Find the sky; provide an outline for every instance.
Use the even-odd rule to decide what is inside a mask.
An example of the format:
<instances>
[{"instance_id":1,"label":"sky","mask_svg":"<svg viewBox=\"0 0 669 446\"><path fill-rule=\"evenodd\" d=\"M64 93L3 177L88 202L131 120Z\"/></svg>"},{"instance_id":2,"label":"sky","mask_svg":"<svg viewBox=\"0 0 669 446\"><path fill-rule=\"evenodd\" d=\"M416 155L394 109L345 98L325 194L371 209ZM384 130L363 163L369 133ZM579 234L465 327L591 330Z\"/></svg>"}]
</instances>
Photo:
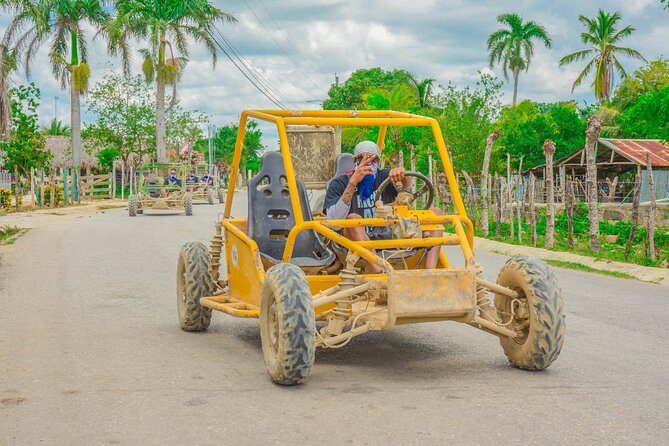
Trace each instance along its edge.
<instances>
[{"instance_id":1,"label":"sky","mask_svg":"<svg viewBox=\"0 0 669 446\"><path fill-rule=\"evenodd\" d=\"M543 102L575 100L580 103L593 101L589 79L571 93L571 85L583 66L578 64L565 67L558 67L558 60L566 54L584 48L580 40L582 28L577 15L594 16L599 8L621 12L623 25L632 25L637 31L623 43L638 50L649 60L669 55L669 11L663 9L659 0L610 0L510 1L422 0L400 1L286 0L214 0L218 7L237 18L237 24L223 24L218 27L243 61L231 57L240 65L247 64L253 67L253 75L271 88L272 96L289 109L319 108L337 74L340 84L357 68L406 69L420 78L434 77L438 84L473 85L479 77L478 71L488 72L486 41L489 34L500 27L495 18L501 13L516 12L526 19L545 25L553 41L551 50L538 45L528 73L522 72L519 82L519 98ZM243 109L278 107L257 90L224 54L220 53L215 68L204 48L194 43L178 88L178 95L184 108L199 110L209 115L211 124L219 126L235 122ZM44 125L54 117L57 96L58 119L69 124L69 91L63 91L51 74L46 46L35 57L31 79L43 91L39 119ZM90 44L91 86L109 70L120 70L120 62L106 54L104 43L97 39ZM277 145L276 131L263 123L264 143L270 149ZM638 61L622 58L623 64L630 73L642 64ZM86 112L86 98L82 98L83 123L94 121L94 116ZM511 102L512 83L506 82L503 89L505 102ZM0 19L0 32L4 33L11 16L4 12ZM136 53L132 73L140 73L140 58ZM15 76L14 83L26 82L25 74ZM501 70L495 66L491 72L501 77ZM144 47L143 42L135 42L135 49Z\"/></svg>"}]
</instances>

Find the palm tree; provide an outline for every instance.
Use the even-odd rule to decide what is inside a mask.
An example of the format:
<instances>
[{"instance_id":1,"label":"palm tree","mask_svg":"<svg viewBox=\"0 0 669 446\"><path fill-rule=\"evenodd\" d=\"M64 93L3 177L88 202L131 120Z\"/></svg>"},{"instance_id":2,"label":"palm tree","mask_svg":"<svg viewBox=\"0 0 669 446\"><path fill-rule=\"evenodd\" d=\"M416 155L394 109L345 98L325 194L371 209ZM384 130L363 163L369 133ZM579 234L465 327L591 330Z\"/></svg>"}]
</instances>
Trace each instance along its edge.
<instances>
[{"instance_id":1,"label":"palm tree","mask_svg":"<svg viewBox=\"0 0 669 446\"><path fill-rule=\"evenodd\" d=\"M188 37L204 45L210 54L214 67L217 59L216 41L212 35L217 21L236 22L235 18L217 8L208 0L117 0L117 17L102 30L108 35L110 53L122 53L126 61L129 50L128 39L133 38L149 39L149 47L139 51L143 59L142 69L147 82L156 82L156 145L158 161L167 161L165 127L165 85L172 85L172 106L176 100L176 84L189 56ZM177 49L179 56L174 55Z\"/></svg>"},{"instance_id":2,"label":"palm tree","mask_svg":"<svg viewBox=\"0 0 669 446\"><path fill-rule=\"evenodd\" d=\"M497 22L509 26L496 31L489 36L487 43L489 54L490 69L496 64L501 63L505 79L509 80L509 70L513 73L514 82L513 107L517 101L518 79L521 70L528 71L534 49L533 40L538 39L549 49L552 43L547 31L543 26L533 21L524 22L522 17L515 13L498 15Z\"/></svg>"},{"instance_id":3,"label":"palm tree","mask_svg":"<svg viewBox=\"0 0 669 446\"><path fill-rule=\"evenodd\" d=\"M71 136L71 128L60 121L54 118L50 123L49 126L42 127L42 131L45 135L54 136Z\"/></svg>"},{"instance_id":4,"label":"palm tree","mask_svg":"<svg viewBox=\"0 0 669 446\"><path fill-rule=\"evenodd\" d=\"M71 110L71 127L73 162L75 168L79 166L81 150L80 97L87 89L90 70L87 61L87 41L85 31L87 25L96 28L108 21L110 17L101 0L11 0L2 3L5 8L13 9L15 14L4 35L3 44L13 49L20 56L25 67L26 76L30 76L31 64L41 44L48 40L50 44L49 55L52 72L61 83L61 89L70 88Z\"/></svg>"},{"instance_id":5,"label":"palm tree","mask_svg":"<svg viewBox=\"0 0 669 446\"><path fill-rule=\"evenodd\" d=\"M0 137L2 137L9 128L11 123L11 104L8 85L8 79L12 72L16 70L17 66L16 53L0 43Z\"/></svg>"},{"instance_id":6,"label":"palm tree","mask_svg":"<svg viewBox=\"0 0 669 446\"><path fill-rule=\"evenodd\" d=\"M637 51L631 48L621 47L617 45L622 39L631 35L636 30L629 25L619 30L617 24L621 17L618 12L611 14L599 9L597 16L593 19L580 15L579 20L587 30L580 35L584 44L592 46L590 48L572 53L565 56L560 60L560 66L583 60L590 59L586 66L573 83L572 91L581 84L584 78L595 68L595 78L593 82L595 95L598 100L609 100L612 91L615 71L623 78L628 75L617 57L618 54L645 61L644 57Z\"/></svg>"},{"instance_id":7,"label":"palm tree","mask_svg":"<svg viewBox=\"0 0 669 446\"><path fill-rule=\"evenodd\" d=\"M411 86L415 88L418 106L422 109L428 106L435 78L431 77L422 79L419 79L410 74L408 77L408 82Z\"/></svg>"}]
</instances>

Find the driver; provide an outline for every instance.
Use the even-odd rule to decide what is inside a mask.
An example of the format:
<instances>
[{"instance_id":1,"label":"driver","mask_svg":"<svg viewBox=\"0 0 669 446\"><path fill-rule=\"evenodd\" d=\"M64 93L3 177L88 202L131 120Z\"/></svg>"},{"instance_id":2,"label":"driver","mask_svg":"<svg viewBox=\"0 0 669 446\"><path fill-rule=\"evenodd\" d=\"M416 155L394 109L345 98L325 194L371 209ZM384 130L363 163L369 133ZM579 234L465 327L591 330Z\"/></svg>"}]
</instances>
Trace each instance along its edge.
<instances>
[{"instance_id":1,"label":"driver","mask_svg":"<svg viewBox=\"0 0 669 446\"><path fill-rule=\"evenodd\" d=\"M163 185L169 187L161 189L161 197L167 198L171 190L175 188L182 188L182 181L178 178L177 174L177 170L175 168L171 168L169 177L164 179Z\"/></svg>"},{"instance_id":2,"label":"driver","mask_svg":"<svg viewBox=\"0 0 669 446\"><path fill-rule=\"evenodd\" d=\"M392 183L401 182L404 189L410 188L412 184L411 178L405 175L405 169L401 167L379 169L380 150L377 144L371 141L362 141L356 145L354 152L355 168L332 180L327 189L324 207L324 212L328 220L374 218L376 214L375 201L380 197L376 197L376 191L383 181L389 177ZM351 240L362 241L373 239L390 238L391 234L388 227L371 227L363 227L343 228L343 235ZM426 260L426 268L431 269L436 267L439 256L439 246L434 246L428 253ZM394 201L398 192L392 187L387 187L383 192L382 199L384 203L390 203ZM374 263L369 265L374 272L381 272L380 267ZM442 231L431 231L431 236L441 236ZM442 211L437 208L431 208L434 212L440 215Z\"/></svg>"}]
</instances>

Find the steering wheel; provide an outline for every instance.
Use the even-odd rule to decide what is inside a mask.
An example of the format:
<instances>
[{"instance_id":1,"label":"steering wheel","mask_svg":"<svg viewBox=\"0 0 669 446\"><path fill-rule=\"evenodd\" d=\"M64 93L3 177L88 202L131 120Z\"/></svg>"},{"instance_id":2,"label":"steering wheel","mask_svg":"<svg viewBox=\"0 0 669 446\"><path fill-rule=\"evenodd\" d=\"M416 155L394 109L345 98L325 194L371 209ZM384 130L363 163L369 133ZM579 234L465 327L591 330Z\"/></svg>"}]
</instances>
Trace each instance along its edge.
<instances>
[{"instance_id":1,"label":"steering wheel","mask_svg":"<svg viewBox=\"0 0 669 446\"><path fill-rule=\"evenodd\" d=\"M424 175L418 172L406 171L404 176L414 177L421 180L425 183L420 189L413 193L410 189L404 189L402 183L397 181L394 185L399 194L403 192L410 195L411 197L407 204L413 203L416 199L427 192L428 194L428 198L427 202L423 207L423 209L429 209L432 205L434 197L434 187L428 178ZM386 178L380 185L376 194L378 200L382 200L382 196L385 189L391 182L390 178Z\"/></svg>"}]
</instances>

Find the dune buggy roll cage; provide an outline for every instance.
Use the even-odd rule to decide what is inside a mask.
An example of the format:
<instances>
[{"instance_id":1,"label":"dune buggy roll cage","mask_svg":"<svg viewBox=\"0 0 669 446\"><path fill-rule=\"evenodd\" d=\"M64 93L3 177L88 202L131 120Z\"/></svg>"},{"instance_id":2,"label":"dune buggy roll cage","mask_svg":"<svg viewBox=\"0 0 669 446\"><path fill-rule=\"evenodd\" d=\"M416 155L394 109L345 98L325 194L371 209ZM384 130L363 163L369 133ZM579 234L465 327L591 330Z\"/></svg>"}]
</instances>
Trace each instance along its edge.
<instances>
[{"instance_id":1,"label":"dune buggy roll cage","mask_svg":"<svg viewBox=\"0 0 669 446\"><path fill-rule=\"evenodd\" d=\"M280 147L286 173L286 178L295 225L288 235L282 261L286 263L290 261L297 236L301 231L312 230L350 250L362 257L385 268L390 268L386 261L371 253L367 248L381 249L429 247L439 245L460 245L467 266L472 268L475 264L472 252L474 234L473 225L467 215L448 153L438 122L433 118L407 113L388 110L371 111L289 110L244 110L240 118L229 184L235 184L239 170L246 127L249 118L275 123L278 131ZM335 232L332 228L341 228L365 226L384 226L388 223L382 218L369 218L338 220L321 220L304 221L286 130L286 125L379 126L377 144L383 152L388 127L427 127L431 128L444 169L457 214L439 216L431 212L422 213L418 212L413 216L421 226L452 224L455 231L455 236L423 238L361 241L355 242L348 239ZM234 187L228 188L223 224L230 231L239 235L242 240L249 239L231 222L231 211L234 194ZM443 267L450 267L443 250L439 258ZM250 246L253 252L257 251L257 246Z\"/></svg>"}]
</instances>

